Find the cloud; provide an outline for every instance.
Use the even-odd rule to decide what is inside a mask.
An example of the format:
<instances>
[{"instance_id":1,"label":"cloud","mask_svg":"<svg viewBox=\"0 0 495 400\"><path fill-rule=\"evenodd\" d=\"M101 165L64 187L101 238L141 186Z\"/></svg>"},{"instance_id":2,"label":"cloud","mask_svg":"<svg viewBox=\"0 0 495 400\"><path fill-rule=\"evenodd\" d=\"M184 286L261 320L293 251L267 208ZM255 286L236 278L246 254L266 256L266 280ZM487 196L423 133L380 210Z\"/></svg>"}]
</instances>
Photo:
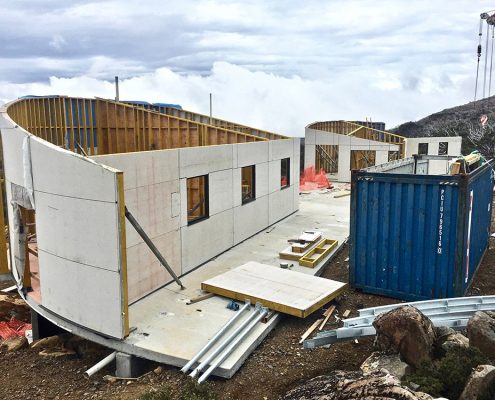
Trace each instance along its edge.
<instances>
[{"instance_id":1,"label":"cloud","mask_svg":"<svg viewBox=\"0 0 495 400\"><path fill-rule=\"evenodd\" d=\"M340 119L361 120L367 118L384 121L391 127L405 121L416 119L434 110L458 104L463 101L463 93L452 85L446 85L441 76L433 75L427 79L423 77L394 75L381 71L370 71L370 75L379 79L363 79L360 70L346 72L328 79L306 79L296 75L289 77L261 71L255 71L225 62L216 62L207 75L177 73L168 68L161 68L120 81L120 97L124 100L143 100L151 102L179 103L186 109L207 115L209 108L209 93L213 93L213 110L214 116L281 133L291 136L303 136L305 125L317 120L336 120ZM50 78L49 83L14 83L0 82L0 99L5 101L27 94L40 95L55 94L76 96L114 98L114 87L112 81L86 76L71 78ZM421 91L411 90L410 86L421 86Z\"/></svg>"},{"instance_id":2,"label":"cloud","mask_svg":"<svg viewBox=\"0 0 495 400\"><path fill-rule=\"evenodd\" d=\"M469 101L473 95L478 21L480 12L490 7L486 0L457 0L454 8L448 0L418 0L414 2L391 0L285 0L185 0L171 4L162 0L126 0L99 0L35 1L20 0L15 2L0 2L0 98L6 100L27 94L59 94L113 97L112 79L117 74L121 79L121 92L126 98L180 103L186 108L205 113L208 109L208 93L213 92L215 114L221 117L293 135L303 135L303 126L315 120L372 118L385 121L391 126Z\"/></svg>"},{"instance_id":3,"label":"cloud","mask_svg":"<svg viewBox=\"0 0 495 400\"><path fill-rule=\"evenodd\" d=\"M65 39L60 35L54 35L48 45L59 51L62 50L63 47L66 43Z\"/></svg>"},{"instance_id":4,"label":"cloud","mask_svg":"<svg viewBox=\"0 0 495 400\"><path fill-rule=\"evenodd\" d=\"M380 65L392 63L396 69L406 70L413 67L450 62L460 64L463 54L472 53L479 11L487 7L483 1L459 0L454 8L447 0L434 1L421 0L411 3L394 0L309 0L304 2L289 0L283 2L260 0L185 0L171 4L158 0L149 0L144 4L140 0L64 1L45 0L33 3L22 1L0 3L0 42L2 50L2 79L12 82L30 82L29 74L38 79L37 69L18 61L42 58L67 63L74 60L74 66L66 70L54 67L46 76L92 75L85 60L104 58L118 61L108 67L105 78L109 80L118 68L121 76L133 76L136 72L134 65L139 64L142 70L149 72L164 66L178 72L208 74L214 62L223 61L251 69L289 76L296 74L307 79L315 79L314 72L328 76L342 69Z\"/></svg>"}]
</instances>

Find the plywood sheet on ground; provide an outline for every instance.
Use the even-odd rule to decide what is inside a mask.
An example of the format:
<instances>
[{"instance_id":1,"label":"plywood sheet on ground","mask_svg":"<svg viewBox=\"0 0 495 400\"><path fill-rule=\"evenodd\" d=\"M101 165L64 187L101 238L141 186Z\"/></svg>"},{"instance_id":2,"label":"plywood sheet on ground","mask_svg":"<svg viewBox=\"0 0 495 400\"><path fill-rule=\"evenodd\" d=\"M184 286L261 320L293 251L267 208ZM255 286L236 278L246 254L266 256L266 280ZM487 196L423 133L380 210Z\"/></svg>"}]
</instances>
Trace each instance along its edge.
<instances>
[{"instance_id":1,"label":"plywood sheet on ground","mask_svg":"<svg viewBox=\"0 0 495 400\"><path fill-rule=\"evenodd\" d=\"M202 289L212 293L242 301L249 297L252 303L259 302L270 309L295 316L304 318L339 295L346 287L345 283L317 277L293 271L273 267L255 262L250 262L201 283Z\"/></svg>"}]
</instances>

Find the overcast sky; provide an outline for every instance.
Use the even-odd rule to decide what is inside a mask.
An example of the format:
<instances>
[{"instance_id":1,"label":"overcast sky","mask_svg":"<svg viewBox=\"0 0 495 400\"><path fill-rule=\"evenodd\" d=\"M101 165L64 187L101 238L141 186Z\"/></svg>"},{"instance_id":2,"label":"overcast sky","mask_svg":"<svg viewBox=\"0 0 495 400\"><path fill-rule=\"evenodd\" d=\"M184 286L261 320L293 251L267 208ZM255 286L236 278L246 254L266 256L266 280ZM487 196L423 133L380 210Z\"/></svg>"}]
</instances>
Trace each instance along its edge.
<instances>
[{"instance_id":1,"label":"overcast sky","mask_svg":"<svg viewBox=\"0 0 495 400\"><path fill-rule=\"evenodd\" d=\"M216 116L295 136L303 136L305 125L316 120L366 119L385 121L389 127L425 116L436 111L471 101L474 94L479 13L495 8L495 2L475 0L419 0L413 1L391 0L219 1L215 0L175 1L138 1L0 0L0 101L7 101L23 95L61 94L94 97L114 97L113 76L119 75L121 82L121 98L177 103L192 111L208 113L208 93L213 92L213 109Z\"/></svg>"}]
</instances>

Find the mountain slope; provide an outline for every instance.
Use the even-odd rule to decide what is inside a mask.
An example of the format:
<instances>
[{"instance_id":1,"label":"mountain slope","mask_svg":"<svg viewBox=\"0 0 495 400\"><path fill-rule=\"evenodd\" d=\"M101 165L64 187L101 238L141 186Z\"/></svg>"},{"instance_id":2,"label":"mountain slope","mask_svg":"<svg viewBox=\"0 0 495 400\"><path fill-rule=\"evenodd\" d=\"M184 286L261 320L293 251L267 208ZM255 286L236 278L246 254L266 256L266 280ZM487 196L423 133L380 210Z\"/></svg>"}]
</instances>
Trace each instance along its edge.
<instances>
[{"instance_id":1,"label":"mountain slope","mask_svg":"<svg viewBox=\"0 0 495 400\"><path fill-rule=\"evenodd\" d=\"M407 137L411 137L432 136L428 134L432 126L449 122L460 120L474 124L479 124L479 119L481 115L485 114L492 117L491 119L495 120L495 96L491 96L491 97L451 108L445 109L414 122L407 122L391 129L392 132L400 134Z\"/></svg>"},{"instance_id":2,"label":"mountain slope","mask_svg":"<svg viewBox=\"0 0 495 400\"><path fill-rule=\"evenodd\" d=\"M402 124L390 131L406 137L451 136L462 136L463 140L462 151L464 155L474 150L479 150L486 156L493 157L495 148L495 95L485 99L440 111L414 122L413 121ZM488 116L488 123L484 126L481 125L480 118L483 114Z\"/></svg>"}]
</instances>

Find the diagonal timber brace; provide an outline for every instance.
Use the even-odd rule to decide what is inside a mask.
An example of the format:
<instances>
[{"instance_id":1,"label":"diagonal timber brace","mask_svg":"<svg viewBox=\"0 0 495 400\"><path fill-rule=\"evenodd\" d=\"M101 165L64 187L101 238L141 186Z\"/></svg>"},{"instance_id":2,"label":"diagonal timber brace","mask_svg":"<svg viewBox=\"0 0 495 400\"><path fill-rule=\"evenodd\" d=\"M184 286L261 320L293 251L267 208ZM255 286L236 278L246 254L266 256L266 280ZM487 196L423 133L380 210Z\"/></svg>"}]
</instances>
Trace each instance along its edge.
<instances>
[{"instance_id":1,"label":"diagonal timber brace","mask_svg":"<svg viewBox=\"0 0 495 400\"><path fill-rule=\"evenodd\" d=\"M137 221L127 208L125 206L125 215L128 220L153 253L157 258L161 264L169 273L173 278L177 284L182 288L180 289L186 289L182 283L170 266L151 240Z\"/></svg>"}]
</instances>

